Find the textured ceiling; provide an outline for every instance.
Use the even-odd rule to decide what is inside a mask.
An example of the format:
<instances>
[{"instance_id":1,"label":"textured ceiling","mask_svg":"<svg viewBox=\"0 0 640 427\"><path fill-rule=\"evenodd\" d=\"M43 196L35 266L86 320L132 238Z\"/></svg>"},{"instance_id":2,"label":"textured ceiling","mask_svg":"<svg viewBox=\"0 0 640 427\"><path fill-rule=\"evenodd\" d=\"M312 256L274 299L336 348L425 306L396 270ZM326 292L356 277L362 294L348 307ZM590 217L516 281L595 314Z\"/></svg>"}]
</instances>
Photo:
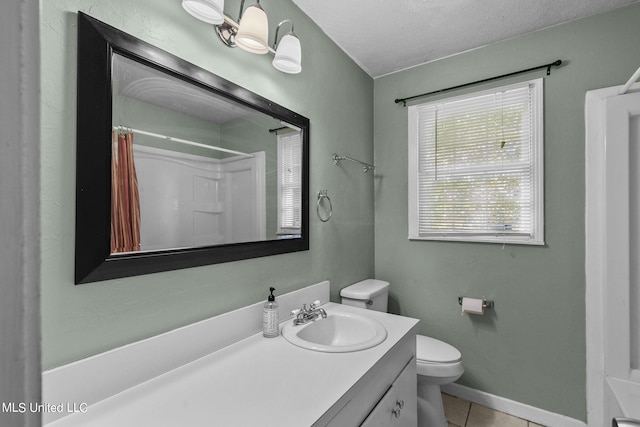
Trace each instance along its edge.
<instances>
[{"instance_id":1,"label":"textured ceiling","mask_svg":"<svg viewBox=\"0 0 640 427\"><path fill-rule=\"evenodd\" d=\"M365 71L374 78L393 72L565 22L593 15L640 1L636 0L370 0L366 2L343 0L293 0L319 27Z\"/></svg>"},{"instance_id":2,"label":"textured ceiling","mask_svg":"<svg viewBox=\"0 0 640 427\"><path fill-rule=\"evenodd\" d=\"M113 60L113 81L114 93L126 97L201 119L219 125L241 118L256 114L253 110L172 76L120 55L116 54ZM124 102L119 104L118 120L127 118L138 106ZM114 125L127 125L127 123L114 123Z\"/></svg>"}]
</instances>

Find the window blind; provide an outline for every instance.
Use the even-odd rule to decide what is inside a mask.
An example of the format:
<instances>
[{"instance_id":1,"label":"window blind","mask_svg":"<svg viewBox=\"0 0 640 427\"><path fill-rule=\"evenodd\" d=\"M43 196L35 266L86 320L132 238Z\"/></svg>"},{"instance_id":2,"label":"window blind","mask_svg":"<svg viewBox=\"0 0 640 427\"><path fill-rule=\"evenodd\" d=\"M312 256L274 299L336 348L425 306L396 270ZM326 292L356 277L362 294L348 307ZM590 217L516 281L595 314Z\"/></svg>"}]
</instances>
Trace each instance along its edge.
<instances>
[{"instance_id":1,"label":"window blind","mask_svg":"<svg viewBox=\"0 0 640 427\"><path fill-rule=\"evenodd\" d=\"M297 235L301 233L302 216L302 141L300 132L278 135L278 228L277 233L280 235Z\"/></svg>"},{"instance_id":2,"label":"window blind","mask_svg":"<svg viewBox=\"0 0 640 427\"><path fill-rule=\"evenodd\" d=\"M414 151L417 173L411 178L416 180L413 208L417 210L410 222L410 237L422 238L435 237L474 237L507 237L529 243L540 240L541 223L541 111L538 107L541 95L537 80L478 94L409 107L414 134Z\"/></svg>"}]
</instances>

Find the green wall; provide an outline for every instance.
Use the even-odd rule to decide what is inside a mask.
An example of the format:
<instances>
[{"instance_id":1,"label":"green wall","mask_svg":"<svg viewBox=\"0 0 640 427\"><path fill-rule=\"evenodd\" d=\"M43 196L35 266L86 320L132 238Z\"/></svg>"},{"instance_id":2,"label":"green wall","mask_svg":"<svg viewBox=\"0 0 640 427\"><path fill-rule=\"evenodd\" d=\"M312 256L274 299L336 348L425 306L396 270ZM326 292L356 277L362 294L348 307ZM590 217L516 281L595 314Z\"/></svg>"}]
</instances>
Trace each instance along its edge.
<instances>
[{"instance_id":1,"label":"green wall","mask_svg":"<svg viewBox=\"0 0 640 427\"><path fill-rule=\"evenodd\" d=\"M292 18L303 46L303 73L290 77L271 68L270 59L227 48L216 41L211 27L184 13L178 0L41 0L42 83L41 218L43 369L47 369L262 300L271 284L282 294L328 278L332 283L332 299L337 302L339 288L372 275L391 281L390 311L421 318L421 332L450 342L462 351L466 370L460 384L579 419L586 419L585 399L584 220L584 95L590 89L622 84L638 68L640 55L640 4L552 28L372 80L289 1L263 0L273 26L282 19ZM74 286L76 22L78 9L251 90L311 119L310 251L117 280ZM545 211L546 243L544 247L416 241L407 241L407 110L392 100L552 61L559 58L566 63L545 80ZM493 299L497 306L483 317L460 316L456 297L463 295ZM316 193L327 188L334 210L331 222L321 223L315 213ZM376 177L347 162L335 167L330 158L334 152L371 162L375 149ZM227 2L226 13L235 18L240 2ZM543 72L529 74L521 79L545 76Z\"/></svg>"},{"instance_id":2,"label":"green wall","mask_svg":"<svg viewBox=\"0 0 640 427\"><path fill-rule=\"evenodd\" d=\"M354 167L333 165L331 155L335 152L369 160L373 158L373 80L361 70L290 1L263 0L261 4L268 13L273 32L277 23L286 18L292 19L303 48L303 72L297 75L285 75L271 67L271 57L253 55L238 49L229 49L218 42L212 26L200 22L183 11L179 0L44 0L40 2L41 13L41 232L41 276L42 352L43 368L48 369L265 299L271 284L284 293L327 279L332 281L332 299L336 299L339 288L373 275L374 248L373 235L373 178ZM309 118L311 122L310 215L310 251L301 252L110 281L74 286L75 163L77 14L79 10L230 80ZM315 214L316 195L319 189L327 189L333 202L334 216L329 223L320 223ZM239 2L227 1L226 11L232 18L238 14Z\"/></svg>"},{"instance_id":3,"label":"green wall","mask_svg":"<svg viewBox=\"0 0 640 427\"><path fill-rule=\"evenodd\" d=\"M376 174L375 187L375 268L377 277L391 281L391 310L422 319L419 332L448 341L461 351L466 371L458 383L474 388L578 419L586 420L585 383L585 246L584 231L585 199L584 100L586 91L625 83L640 64L640 5L633 5L613 12L551 28L378 78L374 83L374 121ZM545 79L545 213L546 245L542 247L407 240L407 109L393 100L552 62L561 58L565 64ZM495 301L495 308L482 317L461 316L457 296L484 297ZM545 76L545 70L501 81L497 85ZM495 86L486 84L474 87L473 91ZM459 90L448 93L455 96L464 92Z\"/></svg>"}]
</instances>

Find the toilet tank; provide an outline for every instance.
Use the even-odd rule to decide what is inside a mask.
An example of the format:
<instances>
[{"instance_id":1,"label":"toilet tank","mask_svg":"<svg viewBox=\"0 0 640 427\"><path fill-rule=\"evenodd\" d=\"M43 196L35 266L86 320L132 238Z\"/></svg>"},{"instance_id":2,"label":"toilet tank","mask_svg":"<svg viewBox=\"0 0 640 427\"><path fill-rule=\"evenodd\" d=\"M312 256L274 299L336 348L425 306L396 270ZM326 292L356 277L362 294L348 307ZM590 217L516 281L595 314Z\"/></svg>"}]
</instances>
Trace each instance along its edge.
<instances>
[{"instance_id":1,"label":"toilet tank","mask_svg":"<svg viewBox=\"0 0 640 427\"><path fill-rule=\"evenodd\" d=\"M387 311L389 282L375 279L367 279L353 284L342 289L340 293L341 297L341 303L347 305L368 309L385 312Z\"/></svg>"}]
</instances>

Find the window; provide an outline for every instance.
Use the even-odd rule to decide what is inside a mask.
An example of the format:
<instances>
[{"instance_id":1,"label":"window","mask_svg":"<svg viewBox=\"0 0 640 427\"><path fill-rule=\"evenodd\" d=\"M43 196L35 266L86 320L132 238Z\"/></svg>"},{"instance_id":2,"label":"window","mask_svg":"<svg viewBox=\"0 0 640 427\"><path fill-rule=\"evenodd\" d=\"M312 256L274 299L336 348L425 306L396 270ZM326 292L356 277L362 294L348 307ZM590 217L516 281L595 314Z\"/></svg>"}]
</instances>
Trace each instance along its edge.
<instances>
[{"instance_id":1,"label":"window","mask_svg":"<svg viewBox=\"0 0 640 427\"><path fill-rule=\"evenodd\" d=\"M299 237L301 233L302 213L302 141L300 132L294 132L277 136L278 156L278 225L277 233L280 238L295 237Z\"/></svg>"},{"instance_id":2,"label":"window","mask_svg":"<svg viewBox=\"0 0 640 427\"><path fill-rule=\"evenodd\" d=\"M444 240L529 244L544 245L543 206L543 102L542 79L530 81L472 94L408 107L409 134L409 239Z\"/></svg>"}]
</instances>

